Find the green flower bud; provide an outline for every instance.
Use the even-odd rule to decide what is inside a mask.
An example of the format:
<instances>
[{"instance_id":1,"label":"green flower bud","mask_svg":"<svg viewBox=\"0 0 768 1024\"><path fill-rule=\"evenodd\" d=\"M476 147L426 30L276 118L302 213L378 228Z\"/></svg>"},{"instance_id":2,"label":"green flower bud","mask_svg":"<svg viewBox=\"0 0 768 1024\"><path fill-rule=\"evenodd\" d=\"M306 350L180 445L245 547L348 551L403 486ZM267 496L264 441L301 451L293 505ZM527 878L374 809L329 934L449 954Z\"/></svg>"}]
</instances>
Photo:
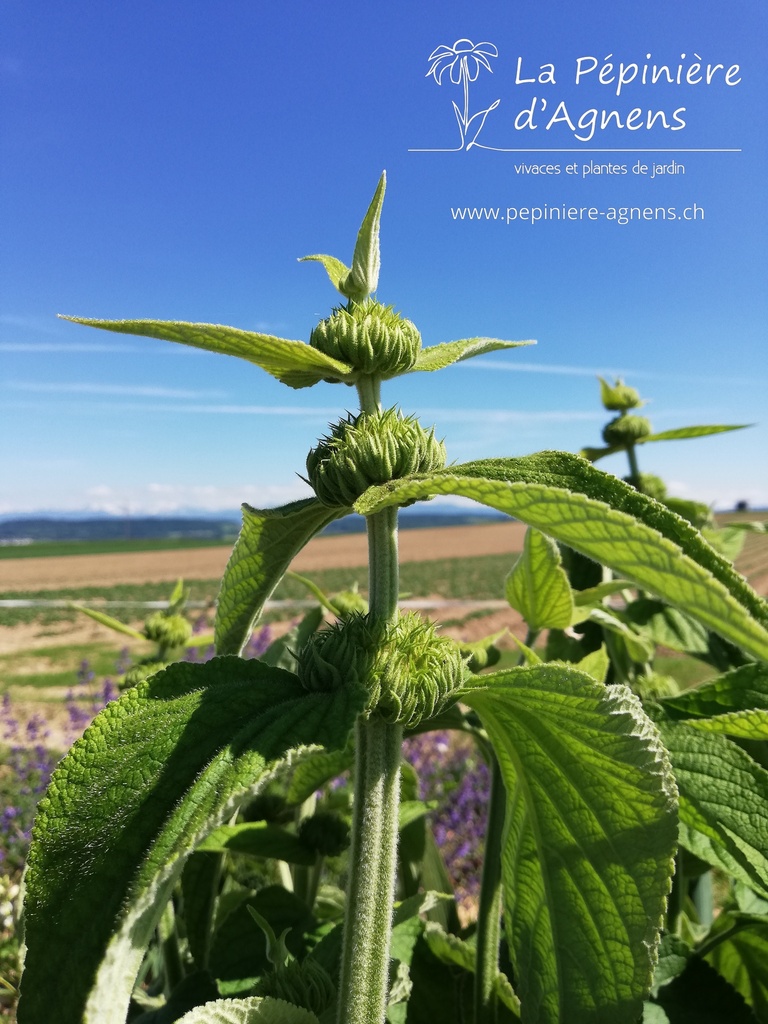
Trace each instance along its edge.
<instances>
[{"instance_id":1,"label":"green flower bud","mask_svg":"<svg viewBox=\"0 0 768 1024\"><path fill-rule=\"evenodd\" d=\"M421 346L421 336L414 324L392 309L373 300L367 300L359 304L353 304L351 309L336 308L330 317L320 322L310 334L309 345L327 355L349 364L362 374L376 375L386 379L406 372L413 367Z\"/></svg>"},{"instance_id":2,"label":"green flower bud","mask_svg":"<svg viewBox=\"0 0 768 1024\"><path fill-rule=\"evenodd\" d=\"M167 648L173 648L183 646L191 638L192 630L190 623L180 614L170 614L160 611L151 615L145 625L144 632L147 638Z\"/></svg>"},{"instance_id":3,"label":"green flower bud","mask_svg":"<svg viewBox=\"0 0 768 1024\"><path fill-rule=\"evenodd\" d=\"M601 401L607 410L623 412L631 408L637 408L644 404L637 390L624 384L619 377L614 386L609 385L603 378L599 378L601 387Z\"/></svg>"},{"instance_id":4,"label":"green flower bud","mask_svg":"<svg viewBox=\"0 0 768 1024\"><path fill-rule=\"evenodd\" d=\"M362 413L356 417L351 416L332 427L330 436L323 438L308 455L306 464L309 481L320 501L331 507L351 506L369 487L414 474L432 472L443 468L446 460L445 445L434 437L434 429L426 432L414 417L403 417L395 408L379 414Z\"/></svg>"},{"instance_id":5,"label":"green flower bud","mask_svg":"<svg viewBox=\"0 0 768 1024\"><path fill-rule=\"evenodd\" d=\"M254 995L276 998L308 1010L318 1016L327 1012L334 1004L336 997L336 988L330 976L317 960L308 955L302 962L291 960L284 966L261 978L254 989Z\"/></svg>"},{"instance_id":6,"label":"green flower bud","mask_svg":"<svg viewBox=\"0 0 768 1024\"><path fill-rule=\"evenodd\" d=\"M623 446L630 445L651 434L651 425L647 418L634 415L621 415L609 422L605 427L602 434L605 444Z\"/></svg>"},{"instance_id":7,"label":"green flower bud","mask_svg":"<svg viewBox=\"0 0 768 1024\"><path fill-rule=\"evenodd\" d=\"M349 843L349 827L338 815L327 812L319 812L302 820L298 829L300 840L321 856L333 857L338 856L346 849Z\"/></svg>"},{"instance_id":8,"label":"green flower bud","mask_svg":"<svg viewBox=\"0 0 768 1024\"><path fill-rule=\"evenodd\" d=\"M354 615L314 635L299 656L298 674L304 686L311 690L332 691L342 687L363 688L368 692L367 714L377 713L387 722L411 728L440 712L467 677L467 668L458 646L449 638L437 635L434 626L414 613L408 613L389 626L372 623L368 616Z\"/></svg>"},{"instance_id":9,"label":"green flower bud","mask_svg":"<svg viewBox=\"0 0 768 1024\"><path fill-rule=\"evenodd\" d=\"M354 589L339 592L331 597L331 602L339 618L345 618L355 613L364 614L368 611L368 603L360 593L359 594L356 583Z\"/></svg>"}]
</instances>

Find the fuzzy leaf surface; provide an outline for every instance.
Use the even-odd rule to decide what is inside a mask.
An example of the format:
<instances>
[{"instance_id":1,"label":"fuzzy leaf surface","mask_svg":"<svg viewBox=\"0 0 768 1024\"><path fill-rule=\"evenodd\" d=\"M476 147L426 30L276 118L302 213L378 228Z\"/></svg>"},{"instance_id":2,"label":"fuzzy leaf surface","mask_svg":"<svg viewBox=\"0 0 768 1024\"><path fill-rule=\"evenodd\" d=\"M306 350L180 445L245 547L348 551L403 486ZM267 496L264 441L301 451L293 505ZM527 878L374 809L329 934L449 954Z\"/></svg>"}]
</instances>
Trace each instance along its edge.
<instances>
[{"instance_id":1,"label":"fuzzy leaf surface","mask_svg":"<svg viewBox=\"0 0 768 1024\"><path fill-rule=\"evenodd\" d=\"M350 271L346 278L339 283L338 287L341 292L355 302L362 302L377 288L380 269L380 221L386 186L386 173L382 172L374 195L358 232Z\"/></svg>"},{"instance_id":2,"label":"fuzzy leaf surface","mask_svg":"<svg viewBox=\"0 0 768 1024\"><path fill-rule=\"evenodd\" d=\"M687 718L686 724L708 731L725 733L740 739L755 740L768 739L768 665L753 663L738 668L714 680L663 701L665 709L672 712L674 718Z\"/></svg>"},{"instance_id":3,"label":"fuzzy leaf surface","mask_svg":"<svg viewBox=\"0 0 768 1024\"><path fill-rule=\"evenodd\" d=\"M508 794L502 856L502 876L506 921L524 1024L606 1024L637 1019L652 978L654 955L671 876L677 833L675 786L669 763L657 732L634 695L624 687L604 687L589 676L563 665L544 665L483 676L462 690L459 698L478 712L493 744Z\"/></svg>"},{"instance_id":4,"label":"fuzzy leaf surface","mask_svg":"<svg viewBox=\"0 0 768 1024\"><path fill-rule=\"evenodd\" d=\"M221 354L239 357L259 366L271 375L289 386L298 389L308 387L328 378L340 381L353 382L355 375L351 366L328 356L300 341L289 340L221 325L140 319L115 321L89 318L61 317L73 322L114 332L162 339Z\"/></svg>"},{"instance_id":5,"label":"fuzzy leaf surface","mask_svg":"<svg viewBox=\"0 0 768 1024\"><path fill-rule=\"evenodd\" d=\"M506 597L511 607L522 615L530 629L537 631L548 628L566 628L572 623L574 609L572 593L568 578L562 566L562 560L556 543L540 531L528 528L525 535L523 550L506 580Z\"/></svg>"},{"instance_id":6,"label":"fuzzy leaf surface","mask_svg":"<svg viewBox=\"0 0 768 1024\"><path fill-rule=\"evenodd\" d=\"M216 649L219 654L237 654L242 650L263 607L295 556L315 534L331 522L345 514L346 509L329 509L313 497L273 509L258 510L248 505L243 506L243 524L224 573L218 600L215 628Z\"/></svg>"},{"instance_id":7,"label":"fuzzy leaf surface","mask_svg":"<svg viewBox=\"0 0 768 1024\"><path fill-rule=\"evenodd\" d=\"M754 761L742 748L723 736L703 732L684 723L663 722L659 728L672 761L680 795L680 842L700 859L724 870L752 888L764 897L768 894L768 772Z\"/></svg>"},{"instance_id":8,"label":"fuzzy leaf surface","mask_svg":"<svg viewBox=\"0 0 768 1024\"><path fill-rule=\"evenodd\" d=\"M386 507L439 494L463 495L515 517L610 568L676 606L758 658L768 661L768 604L753 591L728 561L718 555L689 523L621 481L598 470L578 456L556 452L545 452L524 458L488 460L456 466L431 474L406 478L368 489L355 504L355 510L366 516Z\"/></svg>"},{"instance_id":9,"label":"fuzzy leaf surface","mask_svg":"<svg viewBox=\"0 0 768 1024\"><path fill-rule=\"evenodd\" d=\"M244 999L224 999L215 1001L196 1008L180 1018L178 1024L319 1024L318 1018L311 1011L298 1007L276 998L249 997Z\"/></svg>"},{"instance_id":10,"label":"fuzzy leaf surface","mask_svg":"<svg viewBox=\"0 0 768 1024\"><path fill-rule=\"evenodd\" d=\"M320 262L325 269L331 282L337 290L341 291L341 282L349 275L350 269L343 262L335 257L325 254L313 254L301 258L299 262L308 261L313 261Z\"/></svg>"},{"instance_id":11,"label":"fuzzy leaf surface","mask_svg":"<svg viewBox=\"0 0 768 1024\"><path fill-rule=\"evenodd\" d=\"M421 349L414 365L408 372L427 371L433 371L441 369L460 361L499 350L528 346L536 343L530 340L520 341L505 341L497 339L479 337L443 343Z\"/></svg>"},{"instance_id":12,"label":"fuzzy leaf surface","mask_svg":"<svg viewBox=\"0 0 768 1024\"><path fill-rule=\"evenodd\" d=\"M107 706L60 764L39 807L29 858L25 911L27 952L18 1020L22 1024L124 1024L132 988L144 950L174 884L196 844L279 771L321 747L343 749L359 707L334 695L307 694L294 675L251 661L219 657L205 664L175 663Z\"/></svg>"}]
</instances>

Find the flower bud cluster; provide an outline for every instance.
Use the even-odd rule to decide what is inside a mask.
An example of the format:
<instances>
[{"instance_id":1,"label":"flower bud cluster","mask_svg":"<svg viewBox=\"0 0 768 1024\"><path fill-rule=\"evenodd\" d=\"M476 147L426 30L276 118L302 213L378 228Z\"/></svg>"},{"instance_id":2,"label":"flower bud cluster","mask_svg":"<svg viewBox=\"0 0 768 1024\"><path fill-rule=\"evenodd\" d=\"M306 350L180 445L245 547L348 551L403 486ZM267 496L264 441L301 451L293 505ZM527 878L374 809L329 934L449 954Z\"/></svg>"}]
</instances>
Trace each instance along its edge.
<instances>
[{"instance_id":1,"label":"flower bud cluster","mask_svg":"<svg viewBox=\"0 0 768 1024\"><path fill-rule=\"evenodd\" d=\"M144 632L148 639L156 642L165 648L174 648L182 646L187 643L192 634L192 629L190 624L184 616L177 614L169 615L159 610L151 615L145 624Z\"/></svg>"},{"instance_id":2,"label":"flower bud cluster","mask_svg":"<svg viewBox=\"0 0 768 1024\"><path fill-rule=\"evenodd\" d=\"M253 993L263 997L273 997L310 1011L316 1017L325 1013L334 1005L336 998L336 988L330 976L320 963L308 955L300 962L294 959L289 960L287 964L260 979Z\"/></svg>"},{"instance_id":3,"label":"flower bud cluster","mask_svg":"<svg viewBox=\"0 0 768 1024\"><path fill-rule=\"evenodd\" d=\"M306 463L309 481L320 501L330 507L351 506L369 487L414 474L432 472L445 467L446 453L444 444L436 439L433 430L425 431L415 418L402 416L395 408L381 413L352 415L332 427L330 435L322 439L309 454Z\"/></svg>"},{"instance_id":4,"label":"flower bud cluster","mask_svg":"<svg viewBox=\"0 0 768 1024\"><path fill-rule=\"evenodd\" d=\"M318 812L300 821L298 831L301 841L319 855L329 857L339 856L349 846L349 827L338 815L330 812Z\"/></svg>"},{"instance_id":5,"label":"flower bud cluster","mask_svg":"<svg viewBox=\"0 0 768 1024\"><path fill-rule=\"evenodd\" d=\"M309 341L310 346L335 359L348 363L361 374L376 375L384 379L404 373L413 367L421 346L421 336L414 324L390 308L370 299L363 302L352 304L350 308L336 308L330 317L320 322L311 333Z\"/></svg>"},{"instance_id":6,"label":"flower bud cluster","mask_svg":"<svg viewBox=\"0 0 768 1024\"><path fill-rule=\"evenodd\" d=\"M601 386L601 399L605 408L610 411L624 412L632 408L636 408L644 404L637 390L624 384L620 377L612 387L603 378L599 378Z\"/></svg>"},{"instance_id":7,"label":"flower bud cluster","mask_svg":"<svg viewBox=\"0 0 768 1024\"><path fill-rule=\"evenodd\" d=\"M299 658L298 673L304 687L314 691L333 691L340 688L362 688L368 693L367 714L379 714L386 722L412 728L440 712L467 676L467 667L458 647L450 638L439 636L432 625L413 612L388 625L373 623L368 616L355 615L315 634L302 651Z\"/></svg>"},{"instance_id":8,"label":"flower bud cluster","mask_svg":"<svg viewBox=\"0 0 768 1024\"><path fill-rule=\"evenodd\" d=\"M631 445L651 434L651 424L647 418L629 414L619 416L610 421L605 427L602 435L605 442L613 446L624 446Z\"/></svg>"}]
</instances>

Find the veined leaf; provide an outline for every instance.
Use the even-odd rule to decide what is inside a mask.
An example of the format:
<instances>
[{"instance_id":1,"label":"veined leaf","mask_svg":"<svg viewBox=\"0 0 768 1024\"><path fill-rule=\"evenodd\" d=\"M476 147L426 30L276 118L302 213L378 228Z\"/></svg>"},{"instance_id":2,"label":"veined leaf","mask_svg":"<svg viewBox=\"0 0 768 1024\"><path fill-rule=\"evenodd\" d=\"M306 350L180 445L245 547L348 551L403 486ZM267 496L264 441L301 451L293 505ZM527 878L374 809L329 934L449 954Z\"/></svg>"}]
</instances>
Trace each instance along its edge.
<instances>
[{"instance_id":1,"label":"veined leaf","mask_svg":"<svg viewBox=\"0 0 768 1024\"><path fill-rule=\"evenodd\" d=\"M224 573L218 600L215 630L217 652L221 654L239 653L246 644L252 628L264 605L295 556L313 536L332 521L346 514L347 509L329 509L314 498L291 503L280 508L260 510L243 505L243 525Z\"/></svg>"},{"instance_id":2,"label":"veined leaf","mask_svg":"<svg viewBox=\"0 0 768 1024\"><path fill-rule=\"evenodd\" d=\"M725 911L715 920L707 939L707 946L716 942L710 953L705 953L705 958L742 996L753 1009L757 1020L768 1020L768 920L763 916L756 916Z\"/></svg>"},{"instance_id":3,"label":"veined leaf","mask_svg":"<svg viewBox=\"0 0 768 1024\"><path fill-rule=\"evenodd\" d=\"M175 342L217 353L238 357L254 363L288 386L298 389L311 386L326 378L352 383L356 376L351 366L330 357L300 341L289 340L221 325L140 319L116 321L65 316L60 318L77 323L119 333L151 337Z\"/></svg>"},{"instance_id":4,"label":"veined leaf","mask_svg":"<svg viewBox=\"0 0 768 1024\"><path fill-rule=\"evenodd\" d=\"M319 1024L318 1018L310 1011L271 997L251 997L243 999L224 999L215 1001L196 1008L179 1019L178 1024Z\"/></svg>"},{"instance_id":5,"label":"veined leaf","mask_svg":"<svg viewBox=\"0 0 768 1024\"><path fill-rule=\"evenodd\" d=\"M647 637L655 644L679 651L698 655L707 653L709 646L708 632L704 627L684 613L661 602L643 598L630 603L624 613L641 634Z\"/></svg>"},{"instance_id":6,"label":"veined leaf","mask_svg":"<svg viewBox=\"0 0 768 1024\"><path fill-rule=\"evenodd\" d=\"M587 675L562 665L549 664L478 677L460 692L460 699L478 712L494 746L507 791L506 823L502 854L502 875L506 921L524 1024L574 1024L637 1020L650 985L675 848L677 827L674 779L658 734L635 696L624 687L605 687Z\"/></svg>"},{"instance_id":7,"label":"veined leaf","mask_svg":"<svg viewBox=\"0 0 768 1024\"><path fill-rule=\"evenodd\" d=\"M60 764L39 807L29 858L25 911L27 951L18 1020L22 1024L124 1024L132 988L144 950L178 876L197 843L231 816L234 809L274 776L315 749L342 750L360 706L356 694L307 694L294 675L251 661L221 657L204 664L176 663L109 704Z\"/></svg>"},{"instance_id":8,"label":"veined leaf","mask_svg":"<svg viewBox=\"0 0 768 1024\"><path fill-rule=\"evenodd\" d=\"M768 661L768 606L726 560L713 551L690 524L623 482L596 469L586 461L569 453L546 452L520 459L488 460L461 465L428 475L413 476L368 489L355 504L355 510L366 516L388 506L441 494L460 494L516 517L592 559L605 564L647 590L670 602L755 656Z\"/></svg>"},{"instance_id":9,"label":"veined leaf","mask_svg":"<svg viewBox=\"0 0 768 1024\"><path fill-rule=\"evenodd\" d=\"M756 740L768 739L768 667L764 664L748 664L715 679L662 702L665 710L672 712L673 717L687 719L686 724L707 731L723 733L742 739Z\"/></svg>"},{"instance_id":10,"label":"veined leaf","mask_svg":"<svg viewBox=\"0 0 768 1024\"><path fill-rule=\"evenodd\" d=\"M680 842L699 858L726 871L765 897L768 893L768 772L754 761L744 750L723 736L703 732L684 723L661 722L661 734L671 758L680 794Z\"/></svg>"},{"instance_id":11,"label":"veined leaf","mask_svg":"<svg viewBox=\"0 0 768 1024\"><path fill-rule=\"evenodd\" d=\"M641 444L658 441L688 439L711 435L719 433L748 428L752 424L740 424L738 425L706 425L677 428L648 435L637 440L636 444Z\"/></svg>"},{"instance_id":12,"label":"veined leaf","mask_svg":"<svg viewBox=\"0 0 768 1024\"><path fill-rule=\"evenodd\" d=\"M529 528L526 532L523 549L506 580L506 597L511 607L522 615L529 628L535 631L550 628L565 628L572 624L574 611L572 594L567 575L562 567L562 561L557 544L543 533Z\"/></svg>"},{"instance_id":13,"label":"veined leaf","mask_svg":"<svg viewBox=\"0 0 768 1024\"><path fill-rule=\"evenodd\" d=\"M506 341L488 338L479 337L443 343L421 349L414 365L408 372L427 371L439 370L452 364L476 356L499 350L532 345L537 342L531 340L521 341Z\"/></svg>"},{"instance_id":14,"label":"veined leaf","mask_svg":"<svg viewBox=\"0 0 768 1024\"><path fill-rule=\"evenodd\" d=\"M654 655L654 645L649 641L616 616L610 613L606 608L594 608L589 612L588 620L597 624L603 629L619 636L623 640L630 658L635 662L642 663L649 661Z\"/></svg>"}]
</instances>

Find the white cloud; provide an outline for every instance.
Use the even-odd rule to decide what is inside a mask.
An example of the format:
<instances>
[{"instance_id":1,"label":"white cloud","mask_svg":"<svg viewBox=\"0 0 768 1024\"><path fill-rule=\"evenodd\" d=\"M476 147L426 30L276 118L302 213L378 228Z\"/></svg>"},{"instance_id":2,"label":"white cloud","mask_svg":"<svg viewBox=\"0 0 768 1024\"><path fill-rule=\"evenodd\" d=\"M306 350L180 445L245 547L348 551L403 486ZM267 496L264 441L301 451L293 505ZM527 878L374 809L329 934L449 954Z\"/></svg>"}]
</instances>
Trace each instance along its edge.
<instances>
[{"instance_id":1,"label":"white cloud","mask_svg":"<svg viewBox=\"0 0 768 1024\"><path fill-rule=\"evenodd\" d=\"M169 388L150 385L125 385L90 383L27 382L11 381L4 385L10 390L37 393L60 394L117 395L133 397L175 398L184 399L210 397L226 397L226 392L218 390L202 390Z\"/></svg>"}]
</instances>

